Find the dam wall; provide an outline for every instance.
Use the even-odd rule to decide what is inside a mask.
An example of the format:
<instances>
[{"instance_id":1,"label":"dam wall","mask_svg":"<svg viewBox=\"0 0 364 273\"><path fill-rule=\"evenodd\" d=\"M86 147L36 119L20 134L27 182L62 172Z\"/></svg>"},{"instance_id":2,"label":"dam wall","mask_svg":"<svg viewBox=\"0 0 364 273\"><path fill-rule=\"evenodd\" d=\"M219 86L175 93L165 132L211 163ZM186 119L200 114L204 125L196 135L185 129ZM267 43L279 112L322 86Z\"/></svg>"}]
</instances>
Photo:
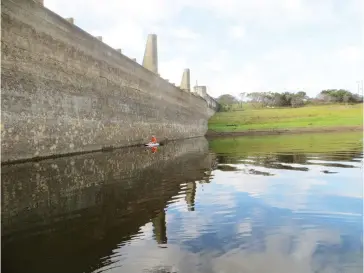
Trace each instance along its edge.
<instances>
[{"instance_id":1,"label":"dam wall","mask_svg":"<svg viewBox=\"0 0 364 273\"><path fill-rule=\"evenodd\" d=\"M207 93L207 86L199 86L196 84L193 89L192 93L196 96L204 98L207 103L209 108L216 112L217 111L219 110L219 106L218 102Z\"/></svg>"},{"instance_id":2,"label":"dam wall","mask_svg":"<svg viewBox=\"0 0 364 273\"><path fill-rule=\"evenodd\" d=\"M2 142L1 161L5 162L81 152L96 151L104 148L129 146L147 142L153 134L161 141L167 139L171 140L202 136L206 133L208 120L216 112L216 106L201 97L173 85L158 75L157 52L153 45L156 41L156 36L152 36L151 43L148 39L145 57L153 59L143 61L144 67L115 49L102 42L102 37L94 37L73 24L73 18L65 19L42 6L42 1L20 0L2 0L1 5L1 43L2 47L1 88Z\"/></svg>"}]
</instances>

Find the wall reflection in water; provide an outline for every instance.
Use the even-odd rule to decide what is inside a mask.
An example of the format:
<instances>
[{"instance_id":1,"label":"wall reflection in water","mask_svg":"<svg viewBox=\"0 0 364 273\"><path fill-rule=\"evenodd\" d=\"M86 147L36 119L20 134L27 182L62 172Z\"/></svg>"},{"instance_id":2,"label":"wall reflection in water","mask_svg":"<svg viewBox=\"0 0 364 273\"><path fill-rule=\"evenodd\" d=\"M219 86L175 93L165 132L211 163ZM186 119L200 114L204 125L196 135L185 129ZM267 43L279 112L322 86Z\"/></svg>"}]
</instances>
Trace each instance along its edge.
<instances>
[{"instance_id":1,"label":"wall reflection in water","mask_svg":"<svg viewBox=\"0 0 364 273\"><path fill-rule=\"evenodd\" d=\"M154 238L160 244L167 244L167 234L165 220L165 208L168 201L181 190L181 184L187 183L187 197L189 207L193 211L196 186L194 181L207 180L215 163L214 155L209 153L206 138L199 138L169 143L153 153L143 148L122 149L111 152L100 153L6 166L2 167L2 267L5 272L89 272L106 265L102 258L110 255L117 245L123 244L138 233L140 227L151 221L153 225Z\"/></svg>"}]
</instances>

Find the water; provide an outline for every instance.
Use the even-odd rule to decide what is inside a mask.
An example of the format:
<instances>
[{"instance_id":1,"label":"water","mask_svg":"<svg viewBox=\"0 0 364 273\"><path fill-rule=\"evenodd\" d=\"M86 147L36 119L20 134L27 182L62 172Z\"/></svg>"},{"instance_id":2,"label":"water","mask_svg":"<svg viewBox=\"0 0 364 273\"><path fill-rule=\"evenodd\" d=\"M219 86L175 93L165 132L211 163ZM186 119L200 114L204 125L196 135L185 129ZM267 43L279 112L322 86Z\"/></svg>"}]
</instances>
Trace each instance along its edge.
<instances>
[{"instance_id":1,"label":"water","mask_svg":"<svg viewBox=\"0 0 364 273\"><path fill-rule=\"evenodd\" d=\"M208 143L206 139L193 139L169 144L154 151L142 148L134 148L2 167L2 272L53 272L111 272L217 272L363 272L362 221L363 196L362 175L363 168L362 133L343 134L257 137L213 140Z\"/></svg>"}]
</instances>

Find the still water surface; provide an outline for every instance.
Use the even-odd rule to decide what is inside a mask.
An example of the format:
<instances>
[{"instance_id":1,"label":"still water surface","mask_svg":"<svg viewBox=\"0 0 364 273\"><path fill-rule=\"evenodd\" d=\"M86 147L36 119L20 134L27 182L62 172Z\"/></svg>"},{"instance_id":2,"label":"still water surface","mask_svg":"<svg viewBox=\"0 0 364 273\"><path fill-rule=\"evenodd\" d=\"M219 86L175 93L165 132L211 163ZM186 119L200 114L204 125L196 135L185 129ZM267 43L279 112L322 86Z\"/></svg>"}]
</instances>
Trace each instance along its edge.
<instances>
[{"instance_id":1,"label":"still water surface","mask_svg":"<svg viewBox=\"0 0 364 273\"><path fill-rule=\"evenodd\" d=\"M276 136L207 140L203 138L171 143L154 151L135 148L2 167L2 272L56 273L111 272L212 272L216 273L259 272L363 272L363 251L362 242L363 146L361 133Z\"/></svg>"}]
</instances>

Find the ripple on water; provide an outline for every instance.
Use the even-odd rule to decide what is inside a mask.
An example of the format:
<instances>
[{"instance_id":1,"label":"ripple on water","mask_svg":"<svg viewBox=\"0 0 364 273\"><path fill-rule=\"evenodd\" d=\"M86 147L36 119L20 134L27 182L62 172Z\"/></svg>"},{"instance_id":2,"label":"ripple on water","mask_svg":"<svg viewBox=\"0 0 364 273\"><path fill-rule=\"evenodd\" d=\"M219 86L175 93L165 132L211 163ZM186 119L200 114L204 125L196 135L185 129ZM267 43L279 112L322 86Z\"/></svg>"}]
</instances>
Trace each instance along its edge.
<instances>
[{"instance_id":1,"label":"ripple on water","mask_svg":"<svg viewBox=\"0 0 364 273\"><path fill-rule=\"evenodd\" d=\"M363 253L362 244L362 160L363 156L361 136L355 134L346 136L330 134L330 136L318 135L221 139L211 141L209 152L206 140L192 140L179 146L165 146L158 150L163 156L146 159L141 151L125 154L104 154L92 161L97 165L100 181L95 178L94 173L85 170L89 161L76 160L66 173L73 173L72 182L60 172L46 174L47 165L40 166L45 172L37 172L38 176L24 170L5 174L2 197L5 226L2 241L6 265L16 256L20 263L12 266L12 272L23 272L25 263L29 272L196 272L362 272ZM49 192L35 191L37 183L48 186ZM13 188L11 181L22 183L23 192ZM57 162L60 170L68 162ZM128 162L133 162L132 170L125 167ZM94 181L80 185L74 181Z\"/></svg>"}]
</instances>

